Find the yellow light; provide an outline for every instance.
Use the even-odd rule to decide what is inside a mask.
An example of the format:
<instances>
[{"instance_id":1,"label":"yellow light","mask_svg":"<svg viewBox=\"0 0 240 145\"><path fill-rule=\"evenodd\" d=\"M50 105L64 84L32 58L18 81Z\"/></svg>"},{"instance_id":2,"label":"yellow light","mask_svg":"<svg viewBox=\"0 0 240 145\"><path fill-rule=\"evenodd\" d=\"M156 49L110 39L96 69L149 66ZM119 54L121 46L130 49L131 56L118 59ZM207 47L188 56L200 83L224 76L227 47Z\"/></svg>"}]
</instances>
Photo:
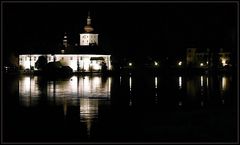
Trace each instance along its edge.
<instances>
[{"instance_id":1,"label":"yellow light","mask_svg":"<svg viewBox=\"0 0 240 145\"><path fill-rule=\"evenodd\" d=\"M178 65L181 66L182 65L182 61L179 61Z\"/></svg>"},{"instance_id":2,"label":"yellow light","mask_svg":"<svg viewBox=\"0 0 240 145\"><path fill-rule=\"evenodd\" d=\"M200 63L200 66L203 66L203 63Z\"/></svg>"},{"instance_id":3,"label":"yellow light","mask_svg":"<svg viewBox=\"0 0 240 145\"><path fill-rule=\"evenodd\" d=\"M132 63L129 63L129 66L132 66Z\"/></svg>"},{"instance_id":4,"label":"yellow light","mask_svg":"<svg viewBox=\"0 0 240 145\"><path fill-rule=\"evenodd\" d=\"M222 58L222 65L224 66L228 65L226 63L227 60L224 58Z\"/></svg>"},{"instance_id":5,"label":"yellow light","mask_svg":"<svg viewBox=\"0 0 240 145\"><path fill-rule=\"evenodd\" d=\"M158 64L159 63L155 61L154 63L156 67Z\"/></svg>"}]
</instances>

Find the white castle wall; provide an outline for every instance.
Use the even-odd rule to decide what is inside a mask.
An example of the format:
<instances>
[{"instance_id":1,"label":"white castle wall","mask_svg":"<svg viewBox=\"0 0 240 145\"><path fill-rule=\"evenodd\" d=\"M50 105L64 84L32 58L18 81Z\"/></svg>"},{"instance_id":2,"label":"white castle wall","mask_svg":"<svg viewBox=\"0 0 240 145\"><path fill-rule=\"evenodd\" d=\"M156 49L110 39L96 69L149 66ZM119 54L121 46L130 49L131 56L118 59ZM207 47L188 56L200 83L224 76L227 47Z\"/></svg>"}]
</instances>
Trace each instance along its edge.
<instances>
[{"instance_id":1,"label":"white castle wall","mask_svg":"<svg viewBox=\"0 0 240 145\"><path fill-rule=\"evenodd\" d=\"M21 66L23 70L28 69L30 69L30 65L34 70L38 70L37 69L35 66L36 61L37 61L39 56L43 56L47 57L47 62L49 62L60 61L62 65L66 66L70 66L73 70L73 71L77 71L78 66L81 71L87 71L85 72L94 71L99 71L101 68L101 63L104 61L106 64L108 70L112 70L111 69L110 55L87 55L69 54L60 54L54 55L48 54L44 55L34 54L31 55L26 54L22 55L19 55L19 66ZM94 59L99 58L101 57L104 59L102 60L91 60L91 58Z\"/></svg>"}]
</instances>

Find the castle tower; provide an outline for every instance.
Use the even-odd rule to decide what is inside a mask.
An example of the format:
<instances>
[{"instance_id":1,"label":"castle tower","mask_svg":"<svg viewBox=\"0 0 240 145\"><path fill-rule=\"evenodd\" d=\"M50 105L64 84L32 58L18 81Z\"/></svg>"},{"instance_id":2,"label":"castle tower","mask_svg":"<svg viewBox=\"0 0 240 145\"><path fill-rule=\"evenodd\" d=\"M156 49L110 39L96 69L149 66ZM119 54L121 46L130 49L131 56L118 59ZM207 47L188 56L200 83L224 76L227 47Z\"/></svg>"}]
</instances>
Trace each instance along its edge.
<instances>
[{"instance_id":1,"label":"castle tower","mask_svg":"<svg viewBox=\"0 0 240 145\"><path fill-rule=\"evenodd\" d=\"M93 32L94 30L92 26L91 25L91 21L90 12L88 12L87 23L85 27L84 26L84 30L85 32L80 34L80 46L89 46L98 45L98 34L94 34Z\"/></svg>"},{"instance_id":2,"label":"castle tower","mask_svg":"<svg viewBox=\"0 0 240 145\"><path fill-rule=\"evenodd\" d=\"M63 45L66 49L68 45L68 44L67 40L68 42L67 37L67 33L65 31L63 41Z\"/></svg>"}]
</instances>

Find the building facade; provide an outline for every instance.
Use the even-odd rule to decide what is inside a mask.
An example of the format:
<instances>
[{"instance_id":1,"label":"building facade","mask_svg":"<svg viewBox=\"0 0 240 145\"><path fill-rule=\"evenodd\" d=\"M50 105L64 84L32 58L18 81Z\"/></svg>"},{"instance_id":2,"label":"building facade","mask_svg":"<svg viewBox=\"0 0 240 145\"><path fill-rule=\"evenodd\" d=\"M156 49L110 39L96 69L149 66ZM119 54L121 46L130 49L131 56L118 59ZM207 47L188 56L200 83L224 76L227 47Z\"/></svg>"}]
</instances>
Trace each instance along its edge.
<instances>
[{"instance_id":1,"label":"building facade","mask_svg":"<svg viewBox=\"0 0 240 145\"><path fill-rule=\"evenodd\" d=\"M205 68L212 67L213 63L216 63L218 67L232 66L231 65L231 53L223 50L222 48L215 52L210 52L210 50L208 47L207 49L187 48L186 55L186 63L188 67L203 68ZM215 55L217 60L216 62L212 62L214 61L213 55Z\"/></svg>"},{"instance_id":2,"label":"building facade","mask_svg":"<svg viewBox=\"0 0 240 145\"><path fill-rule=\"evenodd\" d=\"M111 55L106 53L99 47L98 46L98 34L94 33L94 29L91 25L91 18L89 13L87 19L87 24L84 28L84 32L80 34L80 43L79 41L80 46L78 47L74 47L74 51L67 50L69 49L68 38L66 32L63 39L63 47L60 52L54 53L55 54L50 53L34 54L23 54L19 55L19 65L22 70L30 69L31 70L38 70L35 64L38 60L41 55L47 59L47 63L52 62L59 62L64 66L68 66L72 68L74 72L80 71L87 72L96 72L101 70L104 65L108 69L106 70L110 70L112 69L111 62Z\"/></svg>"}]
</instances>

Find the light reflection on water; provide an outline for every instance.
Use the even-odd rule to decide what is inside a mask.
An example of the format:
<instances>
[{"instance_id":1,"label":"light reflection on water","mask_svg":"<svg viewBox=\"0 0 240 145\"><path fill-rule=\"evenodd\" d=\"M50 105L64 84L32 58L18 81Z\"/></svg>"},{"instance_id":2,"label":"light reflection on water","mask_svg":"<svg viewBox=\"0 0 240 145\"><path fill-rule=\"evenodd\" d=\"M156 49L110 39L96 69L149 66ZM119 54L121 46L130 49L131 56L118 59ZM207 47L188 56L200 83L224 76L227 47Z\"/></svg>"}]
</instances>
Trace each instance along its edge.
<instances>
[{"instance_id":1,"label":"light reflection on water","mask_svg":"<svg viewBox=\"0 0 240 145\"><path fill-rule=\"evenodd\" d=\"M158 77L156 77L154 78L155 82L155 103L158 103L158 90L157 92L158 86Z\"/></svg>"},{"instance_id":2,"label":"light reflection on water","mask_svg":"<svg viewBox=\"0 0 240 145\"><path fill-rule=\"evenodd\" d=\"M97 76L92 77L88 76L83 77L73 76L67 79L53 80L49 80L42 84L41 83L42 78L35 76L25 76L19 79L19 91L20 101L21 105L28 107L38 105L40 101L41 96L47 96L47 102L50 104L59 105L63 105L66 110L67 106L80 106L80 113L87 114L82 110L86 110L90 111L88 114L97 114L97 109L99 105L99 100L110 100L110 96L112 84L112 77L104 78ZM204 104L204 100L211 95L218 95L213 92L219 93L219 98L224 104L224 97L226 97L228 90L229 92L231 81L231 77L227 76L219 76L217 82L219 86L216 85L212 77L205 75L201 75L193 77L183 76L177 76L177 80L178 92L181 97L179 101L182 101L183 97L193 101L199 100L203 106ZM161 94L161 89L163 88L157 86L166 85L159 82L159 76L154 76L153 86L155 91L154 93L155 103L158 101L159 93ZM136 96L131 88L139 84L133 84L134 77L129 76L128 80L129 94L129 104L130 106L134 103L132 99ZM127 85L122 82L122 77L120 77L119 85ZM180 107L183 102L179 102ZM65 116L67 111L64 111ZM89 105L88 109L85 108Z\"/></svg>"},{"instance_id":3,"label":"light reflection on water","mask_svg":"<svg viewBox=\"0 0 240 145\"><path fill-rule=\"evenodd\" d=\"M31 76L26 77L22 78L19 81L19 94L21 98L20 99L21 103L25 106L33 106L37 104L39 100L40 92L37 84L38 78L39 77L33 76L35 77Z\"/></svg>"},{"instance_id":4,"label":"light reflection on water","mask_svg":"<svg viewBox=\"0 0 240 145\"><path fill-rule=\"evenodd\" d=\"M129 101L129 106L132 106L132 77L130 75L129 80L129 92L130 96Z\"/></svg>"},{"instance_id":5,"label":"light reflection on water","mask_svg":"<svg viewBox=\"0 0 240 145\"><path fill-rule=\"evenodd\" d=\"M81 122L85 122L87 126L87 132L90 133L91 124L94 119L97 119L99 106L110 103L111 81L112 77L104 78L97 76L90 77L90 76L81 77L73 76L71 78L65 79L55 80L51 80L44 82L46 86L41 86L40 78L36 76L32 77L33 76L25 76L19 80L19 93L20 101L21 105L28 107L35 107L39 103L41 98L41 94L46 93L47 99L47 103L51 105L63 106L63 114L66 118L69 106L74 106L79 107L80 119Z\"/></svg>"},{"instance_id":6,"label":"light reflection on water","mask_svg":"<svg viewBox=\"0 0 240 145\"><path fill-rule=\"evenodd\" d=\"M117 85L112 79L112 77L88 76L73 76L69 78L52 80L47 80L41 77L35 76L24 76L19 79L19 98L21 106L32 107L40 105L42 99L45 97L47 104L51 106L62 106L63 117L67 117L71 107L76 107L79 113L80 122L84 122L86 125L88 135L90 135L91 129L93 122L97 120L99 116L99 109L103 106L109 106L112 98L111 93L114 82L116 86L126 86L126 91L120 87L115 88L115 92L120 92L124 94L119 100L124 99L124 97L129 96L127 99L128 106L134 106L134 105L140 96L136 96L136 93L143 91L155 91L148 94L152 94L154 104L157 105L163 102L164 97L170 97L165 94L167 91L176 93L177 99L177 106L181 108L188 103L195 103L204 108L208 103L209 98L214 97L222 104L226 104L226 98L231 87L231 77L227 76L219 76L214 79L206 75L201 75L192 77L179 75L174 78L174 81L168 80L164 82L164 77L158 76L153 76L150 82L152 84L144 84L143 90L138 90L135 87L143 84L135 83L138 78L131 76L121 76L117 78L119 80ZM170 90L164 90L164 86L170 86ZM150 101L151 96L145 99ZM175 102L174 97L170 102Z\"/></svg>"}]
</instances>

